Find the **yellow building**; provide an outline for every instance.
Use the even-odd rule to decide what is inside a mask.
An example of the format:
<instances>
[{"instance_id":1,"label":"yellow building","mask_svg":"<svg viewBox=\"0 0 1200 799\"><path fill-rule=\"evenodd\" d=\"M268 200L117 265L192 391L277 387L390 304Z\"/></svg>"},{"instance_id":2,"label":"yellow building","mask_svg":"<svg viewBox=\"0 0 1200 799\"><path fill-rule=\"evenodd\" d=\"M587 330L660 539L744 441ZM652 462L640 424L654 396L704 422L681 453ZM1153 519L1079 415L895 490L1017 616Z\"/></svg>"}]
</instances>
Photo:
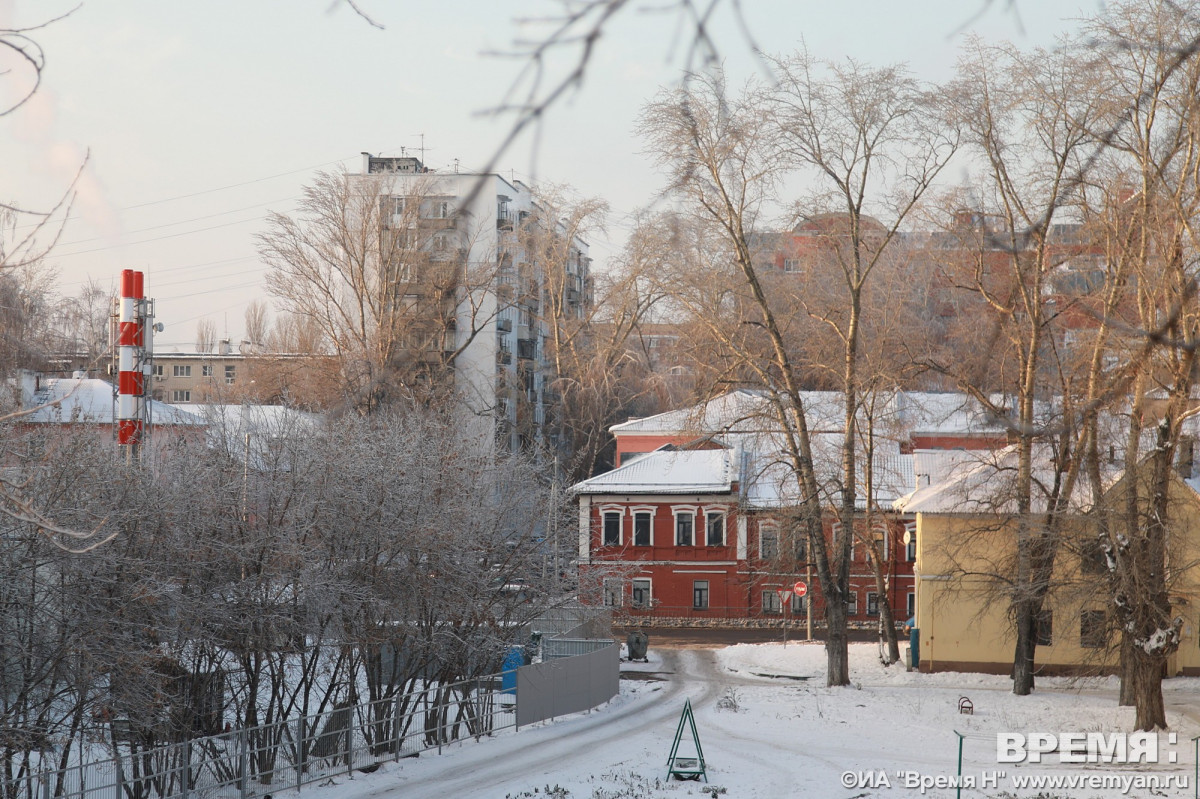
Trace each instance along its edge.
<instances>
[{"instance_id":1,"label":"yellow building","mask_svg":"<svg viewBox=\"0 0 1200 799\"><path fill-rule=\"evenodd\" d=\"M1009 448L962 461L947 479L918 490L897 503L904 512L916 515L916 597L920 671L959 671L1010 674L1016 637L1009 610L1016 571L1018 520L1012 491L1016 470L1016 449ZM1051 584L1039 623L1035 667L1040 674L1116 672L1119 658L1106 555L1099 539L1098 513L1115 513L1123 506L1127 476L1117 473L1108 476L1100 509L1090 507L1091 487L1081 481L1073 500L1059 525ZM1200 533L1200 497L1193 482L1173 473L1167 561L1167 585L1173 611L1182 621L1180 646L1167 662L1167 675L1200 675ZM1031 525L1045 524L1046 499L1034 496ZM1048 479L1034 482L1046 487L1054 483Z\"/></svg>"}]
</instances>

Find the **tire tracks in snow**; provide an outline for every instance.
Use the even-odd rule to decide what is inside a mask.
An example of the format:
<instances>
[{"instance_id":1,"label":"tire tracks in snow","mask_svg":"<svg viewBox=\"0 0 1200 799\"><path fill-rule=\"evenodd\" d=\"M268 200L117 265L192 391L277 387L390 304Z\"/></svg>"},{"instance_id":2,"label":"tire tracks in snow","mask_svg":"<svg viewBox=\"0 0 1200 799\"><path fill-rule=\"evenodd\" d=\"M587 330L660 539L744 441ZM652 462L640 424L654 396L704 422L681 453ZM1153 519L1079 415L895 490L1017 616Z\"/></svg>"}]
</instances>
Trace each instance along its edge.
<instances>
[{"instance_id":1,"label":"tire tracks in snow","mask_svg":"<svg viewBox=\"0 0 1200 799\"><path fill-rule=\"evenodd\" d=\"M363 794L363 798L384 796L394 792L405 799L446 797L487 799L514 790L522 790L555 779L548 774L560 769L564 760L579 757L581 750L601 752L605 746L637 736L647 736L647 744L663 746L664 757L685 695L695 707L715 701L721 688L711 650L659 650L663 659L664 688L598 714L579 716L518 731L523 746L517 751L496 752L487 742L452 748L451 757L444 760L435 755L431 760L441 768L427 769L425 762L393 772L398 782ZM600 770L620 767L598 757L594 760ZM422 771L406 779L405 771Z\"/></svg>"}]
</instances>

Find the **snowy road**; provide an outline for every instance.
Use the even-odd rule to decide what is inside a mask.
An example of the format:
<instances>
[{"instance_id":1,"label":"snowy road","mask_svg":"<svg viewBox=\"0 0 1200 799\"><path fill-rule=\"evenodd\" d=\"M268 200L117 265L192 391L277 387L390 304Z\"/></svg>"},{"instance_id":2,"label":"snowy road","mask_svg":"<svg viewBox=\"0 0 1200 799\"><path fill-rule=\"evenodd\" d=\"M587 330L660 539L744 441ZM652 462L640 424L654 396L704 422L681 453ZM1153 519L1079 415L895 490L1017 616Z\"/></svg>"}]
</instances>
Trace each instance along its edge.
<instances>
[{"instance_id":1,"label":"snowy road","mask_svg":"<svg viewBox=\"0 0 1200 799\"><path fill-rule=\"evenodd\" d=\"M695 705L712 704L721 689L712 650L661 650L663 682L644 683L638 697L623 697L604 710L523 730L516 736L465 746L441 757L429 755L405 762L397 772L398 781L360 796L367 797L403 796L407 799L453 797L490 799L559 783L565 763L573 762L586 769L590 759L596 772L623 768L626 758L617 753L639 750L653 755L649 760L664 763L685 696ZM627 767L641 769L645 758L639 757Z\"/></svg>"},{"instance_id":2,"label":"snowy road","mask_svg":"<svg viewBox=\"0 0 1200 799\"><path fill-rule=\"evenodd\" d=\"M680 799L710 796L695 782L664 781L666 761L685 698L691 699L708 769L708 783L725 799L773 799L799 797L818 799L894 799L955 796L955 790L916 790L899 783L901 773L940 778L957 773L961 734L963 775L997 774L996 732L1018 730L1108 731L1132 729L1132 709L1116 707L1116 680L1044 678L1034 697L1015 697L1006 678L971 674L917 674L880 666L873 645L851 646L852 687L825 688L823 647L817 644L734 646L724 650L652 648L649 666L624 664L624 669L655 672L661 680L622 679L620 694L600 709L446 748L382 767L376 774L341 777L305 791L298 799ZM1070 766L1005 767L998 790L1012 789L1017 774L1063 774L1183 777L1194 772L1192 746L1181 744L1164 750L1180 755L1177 761L1132 767ZM1200 680L1172 680L1167 694L1172 728L1185 744L1200 731L1190 712L1200 706ZM1087 792L1088 797L1192 796L1188 791L1146 792L1107 789ZM850 785L860 774L889 776L893 785ZM975 701L975 715L960 715L957 700L966 693ZM718 699L736 697L740 710L720 709ZM1032 796L1036 794L1010 790L1006 795Z\"/></svg>"}]
</instances>

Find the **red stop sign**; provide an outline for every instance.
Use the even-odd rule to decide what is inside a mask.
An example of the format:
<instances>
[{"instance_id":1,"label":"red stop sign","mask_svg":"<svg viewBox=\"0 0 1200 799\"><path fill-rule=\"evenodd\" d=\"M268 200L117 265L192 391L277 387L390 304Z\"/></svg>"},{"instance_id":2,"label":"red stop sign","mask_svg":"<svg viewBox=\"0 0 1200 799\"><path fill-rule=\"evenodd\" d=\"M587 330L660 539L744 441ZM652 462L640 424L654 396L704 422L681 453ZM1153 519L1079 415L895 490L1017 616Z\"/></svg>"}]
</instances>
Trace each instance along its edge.
<instances>
[{"instance_id":1,"label":"red stop sign","mask_svg":"<svg viewBox=\"0 0 1200 799\"><path fill-rule=\"evenodd\" d=\"M793 587L793 591L797 597L804 597L807 593L807 586L805 582L801 581L797 581Z\"/></svg>"}]
</instances>

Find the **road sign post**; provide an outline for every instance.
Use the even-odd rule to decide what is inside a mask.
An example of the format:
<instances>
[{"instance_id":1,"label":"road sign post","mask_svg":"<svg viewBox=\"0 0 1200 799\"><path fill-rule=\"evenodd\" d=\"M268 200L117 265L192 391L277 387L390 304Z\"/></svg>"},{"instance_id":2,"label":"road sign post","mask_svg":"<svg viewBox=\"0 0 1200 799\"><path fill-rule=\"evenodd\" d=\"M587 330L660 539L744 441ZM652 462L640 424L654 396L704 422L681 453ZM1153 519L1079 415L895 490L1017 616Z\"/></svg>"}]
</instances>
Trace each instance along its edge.
<instances>
[{"instance_id":1,"label":"road sign post","mask_svg":"<svg viewBox=\"0 0 1200 799\"><path fill-rule=\"evenodd\" d=\"M776 590L781 603L781 612L783 620L783 644L786 649L788 633L788 625L787 621L788 611L788 607L792 593L790 589L783 588Z\"/></svg>"}]
</instances>

